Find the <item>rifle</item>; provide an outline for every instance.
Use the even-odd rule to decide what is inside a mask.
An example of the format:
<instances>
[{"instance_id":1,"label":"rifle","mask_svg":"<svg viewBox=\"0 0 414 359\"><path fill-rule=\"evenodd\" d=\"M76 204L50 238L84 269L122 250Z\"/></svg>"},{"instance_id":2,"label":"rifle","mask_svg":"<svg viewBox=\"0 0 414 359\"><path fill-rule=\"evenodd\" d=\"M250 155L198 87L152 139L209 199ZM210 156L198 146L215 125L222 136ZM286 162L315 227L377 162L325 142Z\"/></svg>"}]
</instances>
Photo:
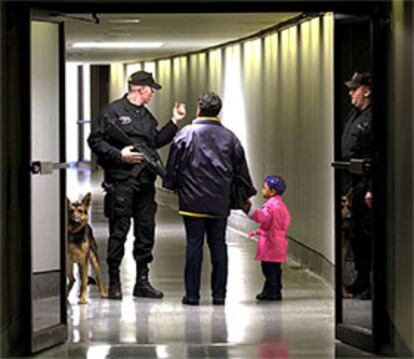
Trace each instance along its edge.
<instances>
[{"instance_id":1,"label":"rifle","mask_svg":"<svg viewBox=\"0 0 414 359\"><path fill-rule=\"evenodd\" d=\"M137 177L142 169L148 164L150 169L162 178L166 175L166 171L162 164L159 156L157 152L149 147L143 142L134 142L114 121L110 121L107 126L105 130L105 135L124 146L133 146L135 151L142 153L144 157L144 161L140 163L134 165L131 171L132 176Z\"/></svg>"}]
</instances>

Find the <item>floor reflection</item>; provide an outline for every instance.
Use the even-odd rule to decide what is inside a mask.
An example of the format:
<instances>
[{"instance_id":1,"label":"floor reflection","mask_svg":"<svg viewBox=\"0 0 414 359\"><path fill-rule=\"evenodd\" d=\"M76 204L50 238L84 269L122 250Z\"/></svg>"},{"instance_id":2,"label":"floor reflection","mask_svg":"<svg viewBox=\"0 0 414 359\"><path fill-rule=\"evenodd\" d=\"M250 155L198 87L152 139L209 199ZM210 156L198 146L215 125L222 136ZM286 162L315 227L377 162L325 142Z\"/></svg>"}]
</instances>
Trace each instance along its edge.
<instances>
[{"instance_id":1,"label":"floor reflection","mask_svg":"<svg viewBox=\"0 0 414 359\"><path fill-rule=\"evenodd\" d=\"M87 305L78 305L76 295L79 288L74 288L69 299L68 312L69 338L66 344L43 353L41 357L94 358L130 357L157 358L240 358L333 357L335 345L334 336L334 306L333 291L319 278L289 262L284 266L284 302L257 303L255 297L262 287L263 281L259 263L254 260L255 249L251 242L244 239L232 239L229 243L229 267L228 296L225 306L212 306L211 301L209 252L206 247L202 276L201 301L199 306L194 307L181 305L181 299L184 293L183 279L185 247L185 236L181 218L175 211L160 205L157 217L156 244L150 274L153 285L166 293L162 300L141 299L133 298L132 293L135 277L135 263L132 257L132 236L129 235L121 270L122 287L125 299L118 301L101 299L96 286L89 286L89 301ZM106 221L102 214L102 193L99 185L86 184L69 185L71 198L76 199L90 190L93 194L92 224L97 242L104 280L108 284L107 269L105 260L107 235ZM81 179L88 181L88 173L68 173L68 183L76 183Z\"/></svg>"},{"instance_id":2,"label":"floor reflection","mask_svg":"<svg viewBox=\"0 0 414 359\"><path fill-rule=\"evenodd\" d=\"M262 332L262 342L258 346L258 353L257 358L279 358L283 359L289 357L288 345L283 332L282 305L277 305L272 308L271 314L268 310L267 311L265 306L261 306L262 312L262 319L263 323Z\"/></svg>"}]
</instances>

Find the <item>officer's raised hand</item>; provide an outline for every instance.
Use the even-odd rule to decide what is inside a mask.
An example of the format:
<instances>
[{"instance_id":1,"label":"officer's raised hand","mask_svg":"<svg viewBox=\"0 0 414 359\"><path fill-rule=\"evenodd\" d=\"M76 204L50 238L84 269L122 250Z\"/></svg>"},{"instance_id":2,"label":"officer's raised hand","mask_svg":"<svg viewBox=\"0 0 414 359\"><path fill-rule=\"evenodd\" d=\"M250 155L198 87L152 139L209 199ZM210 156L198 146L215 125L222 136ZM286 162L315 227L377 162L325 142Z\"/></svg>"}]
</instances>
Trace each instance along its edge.
<instances>
[{"instance_id":1,"label":"officer's raised hand","mask_svg":"<svg viewBox=\"0 0 414 359\"><path fill-rule=\"evenodd\" d=\"M175 102L175 104L173 108L173 112L172 119L171 119L175 125L178 125L186 115L186 111L185 104L183 103L179 103Z\"/></svg>"},{"instance_id":2,"label":"officer's raised hand","mask_svg":"<svg viewBox=\"0 0 414 359\"><path fill-rule=\"evenodd\" d=\"M133 146L126 146L128 147L124 147L121 151L121 159L123 162L133 164L142 162L144 159L144 157L142 153L135 151Z\"/></svg>"}]
</instances>

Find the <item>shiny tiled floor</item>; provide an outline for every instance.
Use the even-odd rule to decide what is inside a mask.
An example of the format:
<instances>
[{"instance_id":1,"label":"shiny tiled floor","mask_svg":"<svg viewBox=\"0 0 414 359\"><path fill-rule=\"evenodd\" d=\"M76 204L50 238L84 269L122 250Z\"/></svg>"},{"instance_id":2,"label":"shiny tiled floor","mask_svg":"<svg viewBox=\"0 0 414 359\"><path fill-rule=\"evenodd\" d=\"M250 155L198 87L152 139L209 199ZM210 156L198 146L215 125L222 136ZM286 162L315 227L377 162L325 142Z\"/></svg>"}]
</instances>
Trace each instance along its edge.
<instances>
[{"instance_id":1,"label":"shiny tiled floor","mask_svg":"<svg viewBox=\"0 0 414 359\"><path fill-rule=\"evenodd\" d=\"M254 243L241 238L229 242L229 268L228 295L225 307L211 305L209 283L210 271L209 254L206 248L204 257L201 306L195 307L182 305L184 256L185 243L183 226L179 214L166 207L159 207L157 220L155 259L151 267L151 281L154 286L164 291L165 296L162 300L138 299L131 296L135 275L135 265L132 255L132 237L128 238L126 253L121 269L124 298L121 302L100 299L96 287L90 287L89 304L81 306L77 304L76 287L71 293L68 306L69 332L68 342L53 349L40 353L39 357L94 358L310 358L335 357L333 291L321 280L310 272L289 261L284 267L284 302L258 303L254 298L261 288L263 280L259 265L254 259ZM92 189L94 194L93 226L98 243L103 272L107 283L105 252L107 231L103 216L99 188L83 186L81 191ZM77 195L73 187L68 195L74 199Z\"/></svg>"}]
</instances>

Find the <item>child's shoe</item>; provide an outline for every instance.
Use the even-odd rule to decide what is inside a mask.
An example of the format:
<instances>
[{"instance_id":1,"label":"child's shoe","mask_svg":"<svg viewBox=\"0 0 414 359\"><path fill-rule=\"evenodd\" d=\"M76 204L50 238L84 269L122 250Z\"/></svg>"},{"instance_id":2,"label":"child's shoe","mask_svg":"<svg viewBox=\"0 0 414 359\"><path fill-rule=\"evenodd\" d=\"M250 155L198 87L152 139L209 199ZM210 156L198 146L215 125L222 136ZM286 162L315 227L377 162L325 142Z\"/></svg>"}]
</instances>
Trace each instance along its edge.
<instances>
[{"instance_id":1,"label":"child's shoe","mask_svg":"<svg viewBox=\"0 0 414 359\"><path fill-rule=\"evenodd\" d=\"M260 301L281 301L282 299L282 294L283 293L279 292L275 294L271 294L264 292L260 292L256 297L257 300Z\"/></svg>"}]
</instances>

